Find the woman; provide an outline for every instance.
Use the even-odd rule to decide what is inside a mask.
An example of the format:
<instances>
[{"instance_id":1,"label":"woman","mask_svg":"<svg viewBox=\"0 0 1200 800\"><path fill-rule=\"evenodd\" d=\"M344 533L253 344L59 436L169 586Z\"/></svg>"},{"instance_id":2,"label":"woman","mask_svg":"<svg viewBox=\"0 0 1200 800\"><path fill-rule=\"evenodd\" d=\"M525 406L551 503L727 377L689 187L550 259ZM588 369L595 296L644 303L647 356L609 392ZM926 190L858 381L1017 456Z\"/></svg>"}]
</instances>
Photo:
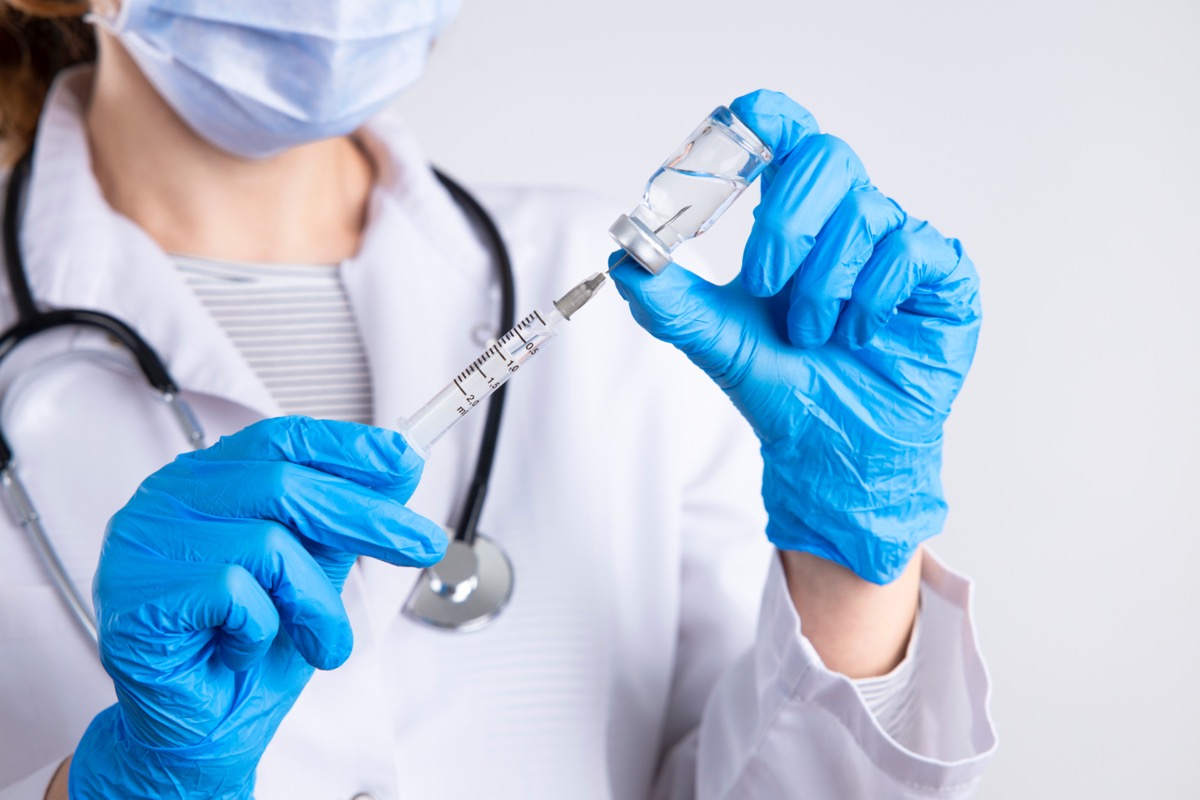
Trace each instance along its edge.
<instances>
[{"instance_id":1,"label":"woman","mask_svg":"<svg viewBox=\"0 0 1200 800\"><path fill-rule=\"evenodd\" d=\"M186 444L108 340L79 330L29 341L6 377L5 427L72 581L93 586L101 656L72 620L24 532L11 523L0 541L2 797L100 797L957 797L971 793L995 743L986 708L987 681L968 620L968 585L920 546L941 528L940 429L973 355L979 320L976 272L957 246L874 190L854 154L785 96L760 91L732 107L775 151L739 283L712 288L677 265L654 277L626 263L611 272L636 321L700 366L650 342L612 295L591 305L560 351L514 382L482 528L510 552L518 575L512 604L489 629L463 637L427 630L398 613L421 567L440 559L478 448L482 420L470 415L439 445L427 464L384 426L416 408L495 331L494 267L473 221L440 185L400 125L380 111L420 74L432 39L452 12L449 1L339 0L323 3L134 0L91 8L46 0L7 0L4 6L2 128L10 159L33 149L19 239L34 296L42 306L99 308L130 322L164 357L215 446L171 460ZM493 190L480 195L513 255L520 308L542 306L603 259L614 208L571 192Z\"/></svg>"}]
</instances>

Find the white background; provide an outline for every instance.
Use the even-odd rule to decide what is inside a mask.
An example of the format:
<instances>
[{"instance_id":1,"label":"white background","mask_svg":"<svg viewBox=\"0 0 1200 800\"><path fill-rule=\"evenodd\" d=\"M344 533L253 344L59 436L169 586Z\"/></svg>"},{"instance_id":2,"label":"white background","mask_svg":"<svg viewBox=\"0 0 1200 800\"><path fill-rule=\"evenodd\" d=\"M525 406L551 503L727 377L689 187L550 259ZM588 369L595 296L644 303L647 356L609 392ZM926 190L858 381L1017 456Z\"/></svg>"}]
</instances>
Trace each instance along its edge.
<instances>
[{"instance_id":1,"label":"white background","mask_svg":"<svg viewBox=\"0 0 1200 800\"><path fill-rule=\"evenodd\" d=\"M623 0L468 2L459 21L439 45L427 78L403 100L408 116L435 162L472 183L573 184L634 205L647 176L708 110L760 85L788 92L858 151L880 189L965 244L983 274L985 323L975 367L948 426L945 479L952 515L935 549L976 579L979 632L994 678L993 708L1002 744L980 798L1200 798L1199 666L1200 662L1200 422L1200 263L1193 243L1200 231L1200 4L1193 0L1144 2L1012 0L989 2ZM736 271L754 197L750 194L690 251L701 250L730 274Z\"/></svg>"}]
</instances>

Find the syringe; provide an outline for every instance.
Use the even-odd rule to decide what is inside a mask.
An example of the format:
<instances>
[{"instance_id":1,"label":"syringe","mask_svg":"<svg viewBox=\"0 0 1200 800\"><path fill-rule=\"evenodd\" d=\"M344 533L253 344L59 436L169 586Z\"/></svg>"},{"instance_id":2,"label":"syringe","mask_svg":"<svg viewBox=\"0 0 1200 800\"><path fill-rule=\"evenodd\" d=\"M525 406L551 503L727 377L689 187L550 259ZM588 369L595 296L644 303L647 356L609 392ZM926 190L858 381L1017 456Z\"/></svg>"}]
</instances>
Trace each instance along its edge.
<instances>
[{"instance_id":1,"label":"syringe","mask_svg":"<svg viewBox=\"0 0 1200 800\"><path fill-rule=\"evenodd\" d=\"M593 297L605 282L605 273L596 273L575 286L553 304L553 308L545 312L533 311L502 335L411 417L398 419L397 429L423 458L428 458L432 445L460 419L503 385L527 361L559 334L559 327Z\"/></svg>"}]
</instances>

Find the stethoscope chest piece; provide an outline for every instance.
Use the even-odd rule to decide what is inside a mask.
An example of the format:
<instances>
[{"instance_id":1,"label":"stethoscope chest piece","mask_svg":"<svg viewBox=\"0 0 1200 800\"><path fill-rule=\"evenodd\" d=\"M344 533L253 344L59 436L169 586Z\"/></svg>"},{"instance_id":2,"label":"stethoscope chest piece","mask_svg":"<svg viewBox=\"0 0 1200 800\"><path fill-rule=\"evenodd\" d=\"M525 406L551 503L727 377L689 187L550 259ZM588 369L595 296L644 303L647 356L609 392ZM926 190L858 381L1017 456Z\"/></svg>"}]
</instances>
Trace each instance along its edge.
<instances>
[{"instance_id":1,"label":"stethoscope chest piece","mask_svg":"<svg viewBox=\"0 0 1200 800\"><path fill-rule=\"evenodd\" d=\"M457 539L451 541L442 560L423 571L403 607L404 616L435 627L463 632L477 630L488 625L510 601L513 588L513 569L510 561L500 546L478 533L472 545Z\"/></svg>"}]
</instances>

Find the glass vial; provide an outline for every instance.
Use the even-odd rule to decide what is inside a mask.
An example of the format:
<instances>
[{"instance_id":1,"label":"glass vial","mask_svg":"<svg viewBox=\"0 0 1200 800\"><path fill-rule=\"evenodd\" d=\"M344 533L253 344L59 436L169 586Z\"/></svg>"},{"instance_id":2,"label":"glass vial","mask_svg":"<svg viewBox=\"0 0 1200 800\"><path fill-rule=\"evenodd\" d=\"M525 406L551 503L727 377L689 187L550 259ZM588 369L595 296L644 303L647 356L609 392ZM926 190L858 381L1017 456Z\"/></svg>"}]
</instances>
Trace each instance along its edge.
<instances>
[{"instance_id":1,"label":"glass vial","mask_svg":"<svg viewBox=\"0 0 1200 800\"><path fill-rule=\"evenodd\" d=\"M647 184L641 204L628 215L621 215L609 230L611 236L631 257L653 274L658 274L671 262L674 249L681 243L706 231L772 160L772 152L751 130L726 107L722 106L712 112L683 144L652 176Z\"/></svg>"}]
</instances>

